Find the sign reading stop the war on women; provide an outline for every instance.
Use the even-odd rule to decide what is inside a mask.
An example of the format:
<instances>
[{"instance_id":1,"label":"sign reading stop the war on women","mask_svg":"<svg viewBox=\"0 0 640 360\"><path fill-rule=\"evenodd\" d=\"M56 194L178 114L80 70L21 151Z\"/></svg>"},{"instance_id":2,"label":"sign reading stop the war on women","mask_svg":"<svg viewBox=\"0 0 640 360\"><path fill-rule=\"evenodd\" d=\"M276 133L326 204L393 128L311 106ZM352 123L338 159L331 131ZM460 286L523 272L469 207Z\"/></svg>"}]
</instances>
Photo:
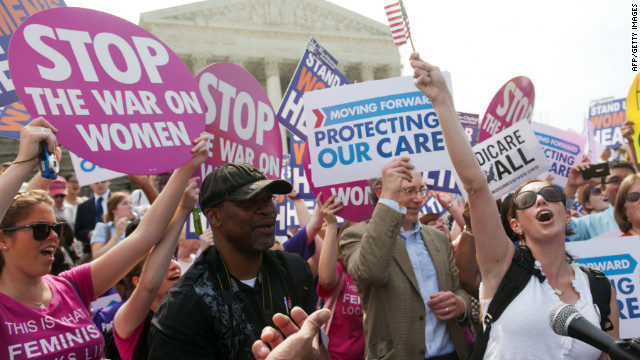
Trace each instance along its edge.
<instances>
[{"instance_id":1,"label":"sign reading stop the war on women","mask_svg":"<svg viewBox=\"0 0 640 360\"><path fill-rule=\"evenodd\" d=\"M28 0L2 0L0 3L0 98L0 106L6 106L19 100L12 81L9 70L8 59L9 46L11 38L14 32L23 21L30 16L36 13L47 9L66 6L63 0L42 0L38 1ZM19 138L20 128L11 130L15 133L8 137Z\"/></svg>"},{"instance_id":2,"label":"sign reading stop the war on women","mask_svg":"<svg viewBox=\"0 0 640 360\"><path fill-rule=\"evenodd\" d=\"M523 182L536 177L550 168L549 163L529 123L525 121L521 121L508 128L496 135L473 147L477 160L487 178L487 182L494 198L498 199L507 194Z\"/></svg>"},{"instance_id":3,"label":"sign reading stop the war on women","mask_svg":"<svg viewBox=\"0 0 640 360\"><path fill-rule=\"evenodd\" d=\"M309 181L309 185L314 195L323 194L322 201L326 201L329 197L337 194L336 201L342 202L343 207L340 211L336 213L340 218L356 222L360 222L370 219L375 207L370 196L371 190L368 180L360 180L356 181L344 182L325 186L316 186L313 181ZM309 151L304 151L303 160L305 164L310 164L311 160ZM311 178L311 167L308 165L304 167L307 180ZM371 178L381 177L381 172L379 169L376 175L371 176ZM310 138L307 138L306 149L308 149ZM339 178L343 175L335 174ZM359 171L358 169L354 170L351 171Z\"/></svg>"},{"instance_id":4,"label":"sign reading stop the war on women","mask_svg":"<svg viewBox=\"0 0 640 360\"><path fill-rule=\"evenodd\" d=\"M277 114L279 122L302 140L306 140L307 129L303 114L303 97L304 93L315 90L338 86L351 83L337 68L338 61L314 39L311 38L286 91Z\"/></svg>"},{"instance_id":5,"label":"sign reading stop the war on women","mask_svg":"<svg viewBox=\"0 0 640 360\"><path fill-rule=\"evenodd\" d=\"M567 242L566 249L575 259L577 263L600 270L605 273L615 290L618 304L620 323L619 334L620 338L634 338L640 336L640 268L637 263L640 259L640 238L636 236L623 237L598 238L585 241Z\"/></svg>"},{"instance_id":6,"label":"sign reading stop the war on women","mask_svg":"<svg viewBox=\"0 0 640 360\"><path fill-rule=\"evenodd\" d=\"M568 180L569 172L574 165L581 162L587 139L581 135L559 129L538 123L532 122L531 126L546 156L550 163L550 168L547 173L553 177L552 183L560 186L564 188ZM546 178L547 174L543 173L539 177Z\"/></svg>"},{"instance_id":7,"label":"sign reading stop the war on women","mask_svg":"<svg viewBox=\"0 0 640 360\"><path fill-rule=\"evenodd\" d=\"M308 128L308 140L312 171L312 181L316 187L379 177L382 166L391 159L400 156L409 156L417 171L451 169L452 165L447 153L439 122L430 100L414 87L412 77L400 77L319 90L305 94L305 116Z\"/></svg>"},{"instance_id":8,"label":"sign reading stop the war on women","mask_svg":"<svg viewBox=\"0 0 640 360\"><path fill-rule=\"evenodd\" d=\"M273 108L264 90L256 79L246 69L231 63L215 63L202 70L197 76L200 92L206 106L206 131L212 135L209 141L210 156L201 167L201 179L216 168L227 163L246 162L262 170L269 179L281 179L283 151L280 131Z\"/></svg>"},{"instance_id":9,"label":"sign reading stop the war on women","mask_svg":"<svg viewBox=\"0 0 640 360\"><path fill-rule=\"evenodd\" d=\"M524 76L519 76L508 81L496 94L490 103L480 125L478 142L481 142L522 120L526 120L530 123L532 118L535 99L535 92L533 84L530 79Z\"/></svg>"},{"instance_id":10,"label":"sign reading stop the war on women","mask_svg":"<svg viewBox=\"0 0 640 360\"><path fill-rule=\"evenodd\" d=\"M112 170L130 174L154 174L175 169L191 158L192 141L204 130L204 110L195 80L188 69L175 53L149 32L127 21L105 13L81 8L55 8L36 13L25 20L15 32L11 41L9 55L12 76L17 93L32 116L45 116L59 131L57 135L58 141L72 152L93 163Z\"/></svg>"},{"instance_id":11,"label":"sign reading stop the war on women","mask_svg":"<svg viewBox=\"0 0 640 360\"><path fill-rule=\"evenodd\" d=\"M626 99L609 99L599 100L591 102L589 109L589 120L592 126L595 141L609 148L622 146L625 142L623 139L621 128L626 120Z\"/></svg>"}]
</instances>

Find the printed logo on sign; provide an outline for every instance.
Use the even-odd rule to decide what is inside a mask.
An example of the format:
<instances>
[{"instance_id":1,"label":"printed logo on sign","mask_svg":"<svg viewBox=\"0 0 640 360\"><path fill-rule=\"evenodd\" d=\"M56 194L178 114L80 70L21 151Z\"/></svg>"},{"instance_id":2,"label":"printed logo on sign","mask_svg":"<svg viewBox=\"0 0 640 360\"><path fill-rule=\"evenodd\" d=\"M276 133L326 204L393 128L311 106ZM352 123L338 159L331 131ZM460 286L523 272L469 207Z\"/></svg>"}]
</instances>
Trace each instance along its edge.
<instances>
[{"instance_id":1,"label":"printed logo on sign","mask_svg":"<svg viewBox=\"0 0 640 360\"><path fill-rule=\"evenodd\" d=\"M576 259L576 262L603 271L607 276L614 275L632 274L634 272L638 262L629 254L621 254L619 255Z\"/></svg>"}]
</instances>

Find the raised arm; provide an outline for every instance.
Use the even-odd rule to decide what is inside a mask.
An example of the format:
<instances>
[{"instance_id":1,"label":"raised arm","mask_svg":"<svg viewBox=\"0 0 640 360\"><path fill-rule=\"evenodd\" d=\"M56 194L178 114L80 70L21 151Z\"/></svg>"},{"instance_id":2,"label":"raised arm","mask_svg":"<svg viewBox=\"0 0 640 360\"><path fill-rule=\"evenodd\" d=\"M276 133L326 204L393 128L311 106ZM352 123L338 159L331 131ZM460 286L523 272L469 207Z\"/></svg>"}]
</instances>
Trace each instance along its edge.
<instances>
[{"instance_id":1,"label":"raised arm","mask_svg":"<svg viewBox=\"0 0 640 360\"><path fill-rule=\"evenodd\" d=\"M327 223L324 240L323 249L319 261L318 272L320 285L327 290L332 289L336 286L338 282L336 265L337 263L337 231L338 233L336 213L343 207L341 202L337 203L335 201L336 195L331 196L323 205L322 200L322 193L317 196L318 209L322 214Z\"/></svg>"},{"instance_id":2,"label":"raised arm","mask_svg":"<svg viewBox=\"0 0 640 360\"><path fill-rule=\"evenodd\" d=\"M468 195L479 265L483 281L487 287L487 294L493 294L509 266L515 249L503 229L501 221L485 176L466 137L465 133L459 121L453 104L453 100L440 69L422 60L416 52L411 57L411 65L414 69L415 86L419 89L431 100L439 120L449 155Z\"/></svg>"},{"instance_id":3,"label":"raised arm","mask_svg":"<svg viewBox=\"0 0 640 360\"><path fill-rule=\"evenodd\" d=\"M127 240L122 242L98 259L93 261L91 270L94 288L94 294L97 296L111 287L129 271L149 250L162 236L166 227L173 215L180 199L194 170L208 157L208 151L205 145L209 135L204 133L194 141L195 146L191 150L193 157L182 166L175 170L166 186L143 218L135 231L131 234Z\"/></svg>"},{"instance_id":4,"label":"raised arm","mask_svg":"<svg viewBox=\"0 0 640 360\"><path fill-rule=\"evenodd\" d=\"M129 300L122 305L115 315L113 324L116 334L122 339L128 339L142 323L152 305L165 277L181 231L184 224L191 211L195 207L198 200L198 190L196 186L196 179L191 179L183 195L179 206L165 234L151 252L142 271L139 282Z\"/></svg>"},{"instance_id":5,"label":"raised arm","mask_svg":"<svg viewBox=\"0 0 640 360\"><path fill-rule=\"evenodd\" d=\"M7 168L0 176L0 210L0 218L3 218L13 199L15 194L19 191L23 183L37 164L41 141L45 141L49 152L54 153L56 146L56 139L55 134L58 130L44 119L39 117L22 128L20 136L20 142L18 154L12 165Z\"/></svg>"}]
</instances>

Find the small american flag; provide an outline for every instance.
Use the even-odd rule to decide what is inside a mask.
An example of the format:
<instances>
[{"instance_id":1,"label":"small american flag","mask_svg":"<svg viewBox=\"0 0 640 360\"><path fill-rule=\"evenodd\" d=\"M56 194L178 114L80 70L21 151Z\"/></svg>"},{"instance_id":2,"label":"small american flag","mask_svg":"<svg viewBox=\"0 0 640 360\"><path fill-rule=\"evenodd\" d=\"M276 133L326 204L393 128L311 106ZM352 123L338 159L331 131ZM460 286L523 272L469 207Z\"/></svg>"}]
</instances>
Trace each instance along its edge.
<instances>
[{"instance_id":1,"label":"small american flag","mask_svg":"<svg viewBox=\"0 0 640 360\"><path fill-rule=\"evenodd\" d=\"M407 43L408 35L408 18L405 24L405 18L403 15L403 10L400 1L392 4L385 6L385 11L388 19L391 32L394 40L394 44L398 46L402 45Z\"/></svg>"}]
</instances>

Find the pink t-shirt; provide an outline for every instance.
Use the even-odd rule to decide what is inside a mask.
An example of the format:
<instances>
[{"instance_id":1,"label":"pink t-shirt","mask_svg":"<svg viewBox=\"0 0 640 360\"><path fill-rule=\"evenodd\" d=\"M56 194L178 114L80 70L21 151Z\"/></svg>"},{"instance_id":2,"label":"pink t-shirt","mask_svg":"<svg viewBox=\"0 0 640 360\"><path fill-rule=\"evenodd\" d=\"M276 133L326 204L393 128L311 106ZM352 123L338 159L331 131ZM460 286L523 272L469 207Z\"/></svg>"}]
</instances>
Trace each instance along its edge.
<instances>
[{"instance_id":1,"label":"pink t-shirt","mask_svg":"<svg viewBox=\"0 0 640 360\"><path fill-rule=\"evenodd\" d=\"M131 360L133 356L136 346L140 338L142 331L144 327L144 320L136 329L129 338L125 339L121 339L118 335L114 326L113 331L114 340L121 358L123 360Z\"/></svg>"},{"instance_id":2,"label":"pink t-shirt","mask_svg":"<svg viewBox=\"0 0 640 360\"><path fill-rule=\"evenodd\" d=\"M53 359L78 360L101 359L104 346L104 340L99 330L95 325L87 309L89 304L93 299L93 288L90 264L85 264L62 273L58 276L47 275L43 278L52 291L52 300L49 306L44 309L37 309L22 304L5 295L0 292L0 345L0 360L39 359ZM78 294L70 283L65 278L73 282L77 288Z\"/></svg>"},{"instance_id":3,"label":"pink t-shirt","mask_svg":"<svg viewBox=\"0 0 640 360\"><path fill-rule=\"evenodd\" d=\"M352 278L349 274L345 272L345 279L343 287L338 296L334 312L331 326L328 334L329 340L328 352L333 360L351 360L364 359L365 341L363 327L363 310L357 290ZM325 289L318 283L318 295L326 300L331 296L335 289ZM341 264L337 262L337 277L340 278L344 270Z\"/></svg>"}]
</instances>

